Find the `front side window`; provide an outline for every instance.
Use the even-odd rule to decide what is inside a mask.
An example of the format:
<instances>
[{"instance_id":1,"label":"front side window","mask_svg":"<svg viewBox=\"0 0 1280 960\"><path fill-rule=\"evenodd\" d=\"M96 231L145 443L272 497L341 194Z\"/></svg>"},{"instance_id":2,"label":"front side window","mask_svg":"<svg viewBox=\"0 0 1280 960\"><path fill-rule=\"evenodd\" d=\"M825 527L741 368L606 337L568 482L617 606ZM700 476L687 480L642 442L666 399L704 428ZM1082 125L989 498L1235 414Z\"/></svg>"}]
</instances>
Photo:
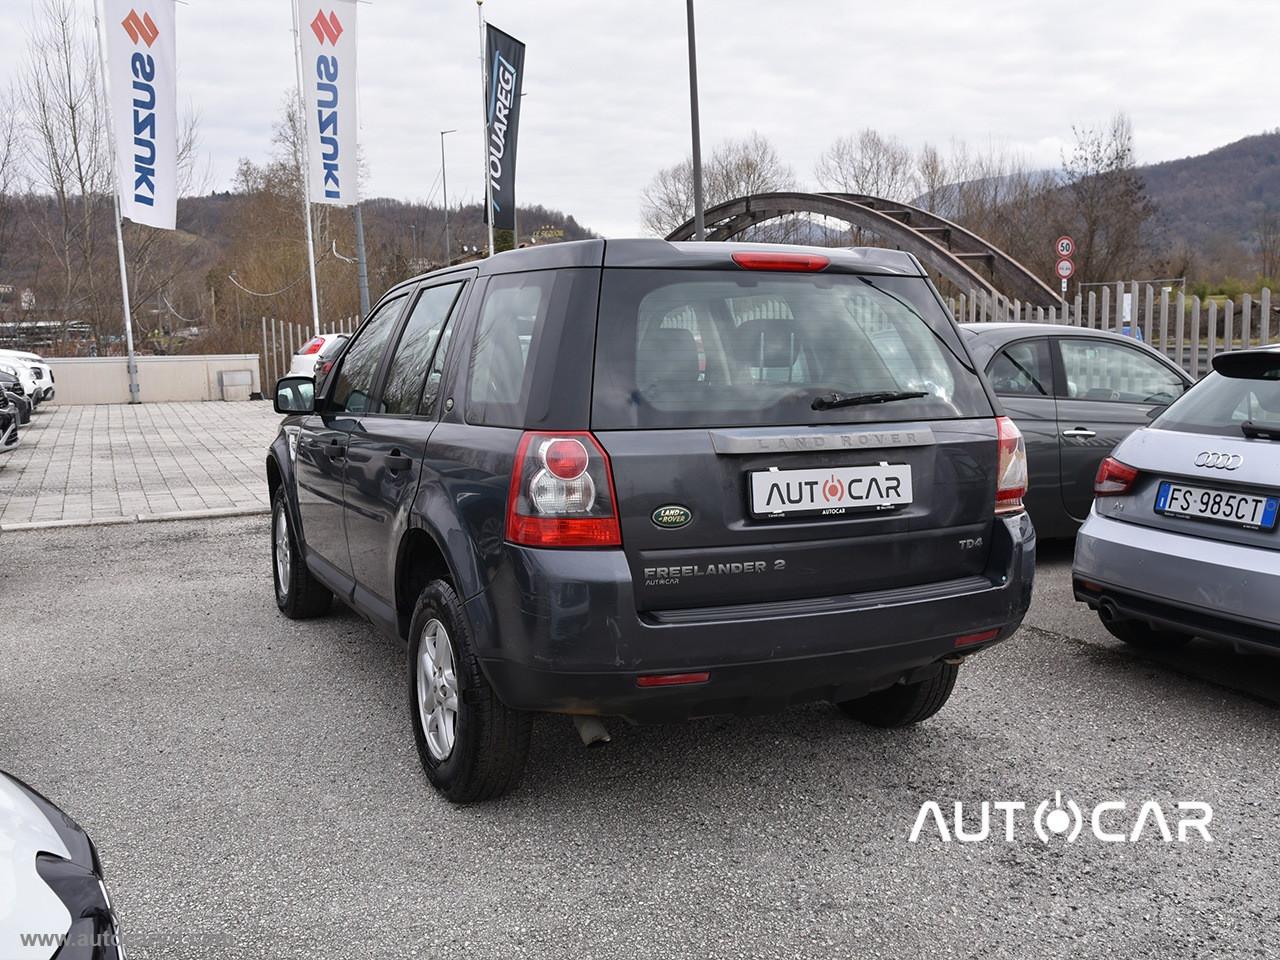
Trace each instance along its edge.
<instances>
[{"instance_id":1,"label":"front side window","mask_svg":"<svg viewBox=\"0 0 1280 960\"><path fill-rule=\"evenodd\" d=\"M1058 339L1066 380L1066 396L1075 399L1157 404L1171 403L1184 392L1184 381L1162 363L1139 348L1090 338L1065 338Z\"/></svg>"},{"instance_id":2,"label":"front side window","mask_svg":"<svg viewBox=\"0 0 1280 960\"><path fill-rule=\"evenodd\" d=\"M379 412L394 415L411 415L417 411L425 375L434 355L440 336L463 284L459 282L432 287L422 291L412 309L395 350L383 388L379 405Z\"/></svg>"},{"instance_id":3,"label":"front side window","mask_svg":"<svg viewBox=\"0 0 1280 960\"><path fill-rule=\"evenodd\" d=\"M370 411L374 381L388 341L404 307L407 297L402 295L381 305L361 329L342 359L334 389L325 409L331 412L365 413Z\"/></svg>"},{"instance_id":4,"label":"front side window","mask_svg":"<svg viewBox=\"0 0 1280 960\"><path fill-rule=\"evenodd\" d=\"M953 327L922 278L829 274L788 275L729 270L707 271L615 269L604 271L598 322L592 424L603 429L877 422L990 416L990 403ZM858 394L888 402L848 404L828 401Z\"/></svg>"},{"instance_id":5,"label":"front side window","mask_svg":"<svg viewBox=\"0 0 1280 960\"><path fill-rule=\"evenodd\" d=\"M996 354L988 366L987 373L993 388L997 394L1007 396L1050 397L1052 393L1052 382L1047 345L1042 339L1011 344Z\"/></svg>"}]
</instances>

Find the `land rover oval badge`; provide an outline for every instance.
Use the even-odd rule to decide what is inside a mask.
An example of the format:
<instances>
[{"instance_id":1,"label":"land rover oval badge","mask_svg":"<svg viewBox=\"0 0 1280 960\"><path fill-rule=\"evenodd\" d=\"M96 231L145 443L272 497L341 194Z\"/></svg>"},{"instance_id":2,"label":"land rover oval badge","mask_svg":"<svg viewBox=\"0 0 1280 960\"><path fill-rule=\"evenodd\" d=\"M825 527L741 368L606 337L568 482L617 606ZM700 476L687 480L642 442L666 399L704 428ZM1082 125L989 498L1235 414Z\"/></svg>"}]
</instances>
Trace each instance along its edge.
<instances>
[{"instance_id":1,"label":"land rover oval badge","mask_svg":"<svg viewBox=\"0 0 1280 960\"><path fill-rule=\"evenodd\" d=\"M672 504L659 507L651 513L651 519L655 526L666 529L677 529L685 526L691 522L692 514L690 510L681 505Z\"/></svg>"}]
</instances>

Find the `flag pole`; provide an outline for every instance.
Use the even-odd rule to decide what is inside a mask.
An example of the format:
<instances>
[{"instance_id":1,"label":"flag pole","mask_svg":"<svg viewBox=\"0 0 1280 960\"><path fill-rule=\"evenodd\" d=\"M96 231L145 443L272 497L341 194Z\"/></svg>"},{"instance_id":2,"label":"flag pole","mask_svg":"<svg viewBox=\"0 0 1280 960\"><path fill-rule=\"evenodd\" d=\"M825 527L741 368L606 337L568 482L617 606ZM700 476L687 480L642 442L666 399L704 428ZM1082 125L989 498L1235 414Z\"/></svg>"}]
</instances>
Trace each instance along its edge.
<instances>
[{"instance_id":1,"label":"flag pole","mask_svg":"<svg viewBox=\"0 0 1280 960\"><path fill-rule=\"evenodd\" d=\"M304 218L310 288L310 294L314 333L317 337L321 334L313 233L311 218L309 138L303 78L300 26L300 14L295 0L292 6L298 93L301 120L300 139L304 201Z\"/></svg>"},{"instance_id":2,"label":"flag pole","mask_svg":"<svg viewBox=\"0 0 1280 960\"><path fill-rule=\"evenodd\" d=\"M484 175L486 206L485 217L488 227L488 256L496 254L494 219L492 197L492 184L489 171L489 116L487 64L487 47L485 25L482 7L484 0L476 0L477 4L480 40L480 58L481 66L483 119L482 128L482 137L484 164Z\"/></svg>"},{"instance_id":3,"label":"flag pole","mask_svg":"<svg viewBox=\"0 0 1280 960\"><path fill-rule=\"evenodd\" d=\"M94 9L95 29L98 35L98 48L104 108L111 151L113 180L112 195L122 300L122 312L126 342L127 360L127 371L129 382L129 404L140 403L140 390L137 378L137 366L134 351L131 311L119 194L119 176L118 159L111 115L109 79L107 68L104 25L99 13L100 5L95 2Z\"/></svg>"}]
</instances>

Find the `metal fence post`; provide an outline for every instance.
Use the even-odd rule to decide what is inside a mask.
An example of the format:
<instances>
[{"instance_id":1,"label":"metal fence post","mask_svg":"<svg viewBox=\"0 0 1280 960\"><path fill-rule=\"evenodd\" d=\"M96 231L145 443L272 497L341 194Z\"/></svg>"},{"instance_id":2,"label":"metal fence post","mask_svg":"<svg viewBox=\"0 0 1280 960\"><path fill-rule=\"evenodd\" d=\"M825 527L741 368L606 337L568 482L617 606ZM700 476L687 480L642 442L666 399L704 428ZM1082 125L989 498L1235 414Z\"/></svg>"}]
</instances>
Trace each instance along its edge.
<instances>
[{"instance_id":1,"label":"metal fence post","mask_svg":"<svg viewBox=\"0 0 1280 960\"><path fill-rule=\"evenodd\" d=\"M270 370L268 364L266 330L266 320L265 316L261 316L261 337L259 347L260 362L262 371L261 380L264 396L266 395L267 389L267 384L270 379Z\"/></svg>"},{"instance_id":2,"label":"metal fence post","mask_svg":"<svg viewBox=\"0 0 1280 960\"><path fill-rule=\"evenodd\" d=\"M1242 344L1244 348L1251 347L1253 340L1253 301L1252 294L1248 293L1243 295L1241 310Z\"/></svg>"},{"instance_id":3,"label":"metal fence post","mask_svg":"<svg viewBox=\"0 0 1280 960\"><path fill-rule=\"evenodd\" d=\"M1225 329L1223 343L1223 352L1228 352L1233 349L1235 336L1234 325L1234 302L1228 298L1223 306L1225 317L1224 325Z\"/></svg>"},{"instance_id":4,"label":"metal fence post","mask_svg":"<svg viewBox=\"0 0 1280 960\"><path fill-rule=\"evenodd\" d=\"M1270 334L1271 292L1269 288L1264 288L1261 293L1260 310L1260 341L1264 346L1270 342Z\"/></svg>"},{"instance_id":5,"label":"metal fence post","mask_svg":"<svg viewBox=\"0 0 1280 960\"><path fill-rule=\"evenodd\" d=\"M1146 287L1146 291L1144 315L1143 338L1146 343L1151 343L1153 330L1154 294L1154 289L1149 283Z\"/></svg>"},{"instance_id":6,"label":"metal fence post","mask_svg":"<svg viewBox=\"0 0 1280 960\"><path fill-rule=\"evenodd\" d=\"M1200 361L1201 308L1201 302L1199 296L1193 296L1192 303L1191 342L1191 365L1190 374L1195 379L1199 379Z\"/></svg>"},{"instance_id":7,"label":"metal fence post","mask_svg":"<svg viewBox=\"0 0 1280 960\"><path fill-rule=\"evenodd\" d=\"M1218 336L1218 308L1217 301L1210 299L1208 305L1207 317L1208 333L1206 364L1210 363L1217 352Z\"/></svg>"},{"instance_id":8,"label":"metal fence post","mask_svg":"<svg viewBox=\"0 0 1280 960\"><path fill-rule=\"evenodd\" d=\"M1159 326L1160 350L1167 355L1169 354L1169 308L1168 287L1161 287L1159 302Z\"/></svg>"},{"instance_id":9,"label":"metal fence post","mask_svg":"<svg viewBox=\"0 0 1280 960\"><path fill-rule=\"evenodd\" d=\"M1185 334L1186 300L1184 291L1179 291L1176 298L1175 312L1176 322L1176 360L1183 369L1187 368L1185 353Z\"/></svg>"}]
</instances>

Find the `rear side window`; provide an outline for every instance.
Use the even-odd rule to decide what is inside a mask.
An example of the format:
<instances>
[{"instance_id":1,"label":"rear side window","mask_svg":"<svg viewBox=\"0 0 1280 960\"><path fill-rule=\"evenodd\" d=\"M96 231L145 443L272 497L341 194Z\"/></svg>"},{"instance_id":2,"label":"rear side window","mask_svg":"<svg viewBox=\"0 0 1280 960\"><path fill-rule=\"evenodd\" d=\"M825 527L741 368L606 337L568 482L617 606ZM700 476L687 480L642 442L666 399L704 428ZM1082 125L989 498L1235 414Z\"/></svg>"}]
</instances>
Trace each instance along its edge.
<instances>
[{"instance_id":1,"label":"rear side window","mask_svg":"<svg viewBox=\"0 0 1280 960\"><path fill-rule=\"evenodd\" d=\"M427 288L420 294L411 311L393 357L381 395L378 412L394 415L411 415L417 411L424 380L442 331L462 287L461 282Z\"/></svg>"},{"instance_id":2,"label":"rear side window","mask_svg":"<svg viewBox=\"0 0 1280 960\"><path fill-rule=\"evenodd\" d=\"M599 429L849 423L992 416L992 407L955 331L923 279L832 274L783 275L730 271L615 270L603 272L591 425ZM834 394L919 393L923 396L882 403L814 410L814 400Z\"/></svg>"},{"instance_id":3,"label":"rear side window","mask_svg":"<svg viewBox=\"0 0 1280 960\"><path fill-rule=\"evenodd\" d=\"M1043 340L1033 340L1012 344L997 353L988 366L987 374L996 394L1008 396L1052 397L1052 376L1047 343Z\"/></svg>"},{"instance_id":4,"label":"rear side window","mask_svg":"<svg viewBox=\"0 0 1280 960\"><path fill-rule=\"evenodd\" d=\"M381 305L361 329L342 359L337 381L326 409L335 412L365 413L370 411L372 390L379 365L387 344L408 297L400 296Z\"/></svg>"},{"instance_id":5,"label":"rear side window","mask_svg":"<svg viewBox=\"0 0 1280 960\"><path fill-rule=\"evenodd\" d=\"M593 327L598 296L599 270L578 268L496 275L488 281L470 349L466 422L494 426L535 428L550 421L562 429L575 425L585 429L589 403Z\"/></svg>"}]
</instances>

